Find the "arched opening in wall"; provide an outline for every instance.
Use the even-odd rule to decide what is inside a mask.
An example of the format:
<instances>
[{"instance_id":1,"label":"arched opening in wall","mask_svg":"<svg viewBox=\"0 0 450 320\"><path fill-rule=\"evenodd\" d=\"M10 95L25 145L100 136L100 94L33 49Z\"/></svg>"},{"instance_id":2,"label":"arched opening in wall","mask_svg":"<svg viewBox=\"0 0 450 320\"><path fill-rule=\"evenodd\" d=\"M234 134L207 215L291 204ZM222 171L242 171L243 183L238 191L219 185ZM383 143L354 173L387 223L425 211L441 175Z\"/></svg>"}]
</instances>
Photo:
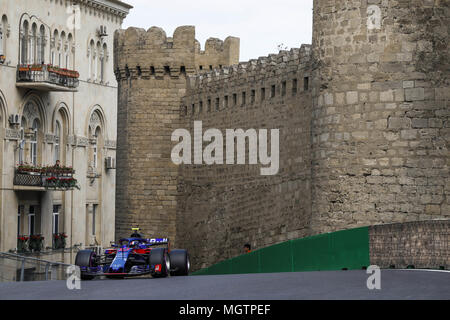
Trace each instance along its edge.
<instances>
[{"instance_id":1,"label":"arched opening in wall","mask_svg":"<svg viewBox=\"0 0 450 320\"><path fill-rule=\"evenodd\" d=\"M22 115L21 130L22 139L21 140L21 146L18 150L18 158L20 163L28 163L36 166L37 165L42 164L43 136L43 132L45 132L45 122L38 103L41 104L35 98L31 98L25 104Z\"/></svg>"},{"instance_id":2,"label":"arched opening in wall","mask_svg":"<svg viewBox=\"0 0 450 320\"><path fill-rule=\"evenodd\" d=\"M39 63L39 61L37 59L37 24L35 23L32 24L30 39L29 44L30 42L30 60L31 64Z\"/></svg>"},{"instance_id":3,"label":"arched opening in wall","mask_svg":"<svg viewBox=\"0 0 450 320\"><path fill-rule=\"evenodd\" d=\"M98 172L100 168L101 160L100 162L101 157L101 153L99 149L99 143L102 137L102 134L100 126L99 126L94 129L90 128L89 127L90 145L90 158L89 165L93 170L94 172Z\"/></svg>"},{"instance_id":4,"label":"arched opening in wall","mask_svg":"<svg viewBox=\"0 0 450 320\"><path fill-rule=\"evenodd\" d=\"M60 160L60 165L67 165L67 155L68 149L67 142L67 138L69 134L69 117L68 112L64 103L61 103L54 116L53 130L55 138L53 148L53 160L56 164L56 160Z\"/></svg>"},{"instance_id":5,"label":"arched opening in wall","mask_svg":"<svg viewBox=\"0 0 450 320\"><path fill-rule=\"evenodd\" d=\"M73 70L75 69L73 61L74 61L73 54L74 54L73 49L74 51L73 44L73 37L71 33L69 33L67 40L67 60L66 65L67 63L67 68Z\"/></svg>"},{"instance_id":6,"label":"arched opening in wall","mask_svg":"<svg viewBox=\"0 0 450 320\"><path fill-rule=\"evenodd\" d=\"M91 174L97 174L102 172L103 168L103 156L102 152L104 145L104 135L103 133L104 129L103 122L103 118L99 111L97 110L92 113L90 118L88 132L90 145L89 152L89 163L88 163Z\"/></svg>"},{"instance_id":7,"label":"arched opening in wall","mask_svg":"<svg viewBox=\"0 0 450 320\"><path fill-rule=\"evenodd\" d=\"M31 163L35 166L39 165L38 164L39 142L39 130L40 126L38 118L37 120L36 118L33 122L30 134L30 141Z\"/></svg>"},{"instance_id":8,"label":"arched opening in wall","mask_svg":"<svg viewBox=\"0 0 450 320\"><path fill-rule=\"evenodd\" d=\"M19 47L20 53L20 64L28 64L29 59L28 61L29 35L29 24L27 20L26 19L23 23L21 32L20 37L20 49Z\"/></svg>"},{"instance_id":9,"label":"arched opening in wall","mask_svg":"<svg viewBox=\"0 0 450 320\"><path fill-rule=\"evenodd\" d=\"M94 66L95 60L95 44L94 40L91 40L89 44L89 52L88 56L89 70L89 80L93 81L95 79L94 76L95 73L94 72L95 64Z\"/></svg>"},{"instance_id":10,"label":"arched opening in wall","mask_svg":"<svg viewBox=\"0 0 450 320\"><path fill-rule=\"evenodd\" d=\"M55 66L58 65L57 57L58 57L59 38L58 34L58 30L55 29L53 33L53 37L51 43L51 64Z\"/></svg>"},{"instance_id":11,"label":"arched opening in wall","mask_svg":"<svg viewBox=\"0 0 450 320\"><path fill-rule=\"evenodd\" d=\"M106 80L106 70L107 72L106 64L108 56L107 48L107 44L105 42L103 45L101 57L100 56L101 62L101 67L100 74L101 80L100 78L101 83L104 83Z\"/></svg>"},{"instance_id":12,"label":"arched opening in wall","mask_svg":"<svg viewBox=\"0 0 450 320\"><path fill-rule=\"evenodd\" d=\"M101 59L102 54L101 50L101 46L100 42L97 42L96 49L95 69L94 79L95 81L99 81L100 80L101 68Z\"/></svg>"},{"instance_id":13,"label":"arched opening in wall","mask_svg":"<svg viewBox=\"0 0 450 320\"><path fill-rule=\"evenodd\" d=\"M37 43L38 49L38 62L42 64L45 64L45 56L46 40L45 29L44 25L41 25L40 27L38 41L38 45Z\"/></svg>"},{"instance_id":14,"label":"arched opening in wall","mask_svg":"<svg viewBox=\"0 0 450 320\"><path fill-rule=\"evenodd\" d=\"M58 162L56 161L61 161L61 152L60 148L61 138L61 125L59 121L57 119L55 126L55 133L54 152L54 163Z\"/></svg>"},{"instance_id":15,"label":"arched opening in wall","mask_svg":"<svg viewBox=\"0 0 450 320\"><path fill-rule=\"evenodd\" d=\"M27 127L26 118L22 116L21 120L20 133L20 137L18 151L18 163L20 164L24 164L25 162L25 128Z\"/></svg>"},{"instance_id":16,"label":"arched opening in wall","mask_svg":"<svg viewBox=\"0 0 450 320\"><path fill-rule=\"evenodd\" d=\"M63 68L67 68L66 63L66 35L64 31L62 31L60 36L59 47L58 53L59 67Z\"/></svg>"},{"instance_id":17,"label":"arched opening in wall","mask_svg":"<svg viewBox=\"0 0 450 320\"><path fill-rule=\"evenodd\" d=\"M0 21L0 57L0 63L4 63L6 59L7 53L7 42L6 40L9 36L9 27L7 17L6 15L3 15Z\"/></svg>"}]
</instances>

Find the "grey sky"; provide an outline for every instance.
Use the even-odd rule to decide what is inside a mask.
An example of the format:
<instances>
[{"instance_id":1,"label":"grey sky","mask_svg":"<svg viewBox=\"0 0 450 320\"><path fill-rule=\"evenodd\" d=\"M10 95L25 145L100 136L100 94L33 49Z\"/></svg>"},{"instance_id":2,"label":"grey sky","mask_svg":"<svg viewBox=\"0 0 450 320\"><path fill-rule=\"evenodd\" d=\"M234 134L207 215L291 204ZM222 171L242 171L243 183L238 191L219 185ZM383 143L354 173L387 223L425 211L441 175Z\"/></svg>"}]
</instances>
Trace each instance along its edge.
<instances>
[{"instance_id":1,"label":"grey sky","mask_svg":"<svg viewBox=\"0 0 450 320\"><path fill-rule=\"evenodd\" d=\"M206 38L215 37L223 40L228 36L235 36L241 38L241 62L278 52L277 47L281 44L289 48L298 47L303 43L311 44L312 35L312 7L313 0L280 0L276 1L258 0L229 0L225 1L201 0L195 0L189 1L181 0L154 1L150 0L123 0L134 6L129 15L124 22L123 27L133 26L147 29L153 26L162 27L170 38L178 25L196 25L196 38L200 41L203 50Z\"/></svg>"}]
</instances>

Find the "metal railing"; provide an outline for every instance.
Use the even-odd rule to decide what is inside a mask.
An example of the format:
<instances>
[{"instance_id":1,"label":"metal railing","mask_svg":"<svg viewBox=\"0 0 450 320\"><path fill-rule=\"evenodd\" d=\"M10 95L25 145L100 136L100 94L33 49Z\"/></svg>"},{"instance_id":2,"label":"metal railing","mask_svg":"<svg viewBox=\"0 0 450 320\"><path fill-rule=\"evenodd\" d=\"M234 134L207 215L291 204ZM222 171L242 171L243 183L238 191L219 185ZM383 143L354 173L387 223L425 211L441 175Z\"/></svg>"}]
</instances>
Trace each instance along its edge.
<instances>
[{"instance_id":1,"label":"metal railing","mask_svg":"<svg viewBox=\"0 0 450 320\"><path fill-rule=\"evenodd\" d=\"M65 191L72 190L76 188L79 188L77 180L73 178L73 173L59 174L52 173L26 172L22 172L17 169L15 171L13 183L15 186L30 187L42 187L48 189L46 190Z\"/></svg>"},{"instance_id":2,"label":"metal railing","mask_svg":"<svg viewBox=\"0 0 450 320\"><path fill-rule=\"evenodd\" d=\"M31 281L67 280L70 275L67 272L69 268L74 268L73 265L64 263L49 261L31 257L20 256L20 255L9 253L0 253L0 282Z\"/></svg>"},{"instance_id":3,"label":"metal railing","mask_svg":"<svg viewBox=\"0 0 450 320\"><path fill-rule=\"evenodd\" d=\"M29 65L18 65L17 70L17 82L43 82L61 86L74 89L78 87L79 81L77 77L72 76L63 74L60 70L55 67L49 66L44 64L35 66ZM74 73L74 71L66 70L64 71Z\"/></svg>"},{"instance_id":4,"label":"metal railing","mask_svg":"<svg viewBox=\"0 0 450 320\"><path fill-rule=\"evenodd\" d=\"M35 174L35 175L19 173L16 170L14 177L14 179L13 184L17 186L26 186L39 187L43 187L44 185L44 178L39 174Z\"/></svg>"}]
</instances>

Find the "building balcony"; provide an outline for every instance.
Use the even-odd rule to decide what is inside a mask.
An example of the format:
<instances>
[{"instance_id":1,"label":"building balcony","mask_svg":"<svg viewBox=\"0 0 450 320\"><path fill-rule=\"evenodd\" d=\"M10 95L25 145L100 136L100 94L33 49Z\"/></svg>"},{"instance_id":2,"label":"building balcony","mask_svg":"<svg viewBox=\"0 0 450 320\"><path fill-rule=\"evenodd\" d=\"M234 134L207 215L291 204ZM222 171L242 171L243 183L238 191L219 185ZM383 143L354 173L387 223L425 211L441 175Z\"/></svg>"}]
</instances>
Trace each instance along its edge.
<instances>
[{"instance_id":1,"label":"building balcony","mask_svg":"<svg viewBox=\"0 0 450 320\"><path fill-rule=\"evenodd\" d=\"M69 168L43 167L19 166L15 171L14 179L13 183L15 191L39 191L43 192L48 191L67 191L76 189L80 189L77 181L73 176L75 172L73 169Z\"/></svg>"},{"instance_id":2,"label":"building balcony","mask_svg":"<svg viewBox=\"0 0 450 320\"><path fill-rule=\"evenodd\" d=\"M79 84L79 75L77 71L63 69L49 65L42 65L18 65L17 72L16 87L45 91L68 92L76 92Z\"/></svg>"}]
</instances>

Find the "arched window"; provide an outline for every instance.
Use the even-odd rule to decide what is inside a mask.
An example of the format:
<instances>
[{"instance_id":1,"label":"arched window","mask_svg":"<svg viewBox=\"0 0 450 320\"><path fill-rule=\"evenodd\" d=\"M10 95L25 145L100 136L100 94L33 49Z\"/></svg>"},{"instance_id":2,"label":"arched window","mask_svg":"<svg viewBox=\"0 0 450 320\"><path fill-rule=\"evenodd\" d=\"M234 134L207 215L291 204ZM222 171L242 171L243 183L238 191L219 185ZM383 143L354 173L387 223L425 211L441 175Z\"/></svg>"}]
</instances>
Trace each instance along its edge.
<instances>
[{"instance_id":1,"label":"arched window","mask_svg":"<svg viewBox=\"0 0 450 320\"><path fill-rule=\"evenodd\" d=\"M45 29L44 25L41 25L39 32L39 35L37 39L37 63L44 64L45 62L45 44L46 40L45 37Z\"/></svg>"},{"instance_id":2,"label":"arched window","mask_svg":"<svg viewBox=\"0 0 450 320\"><path fill-rule=\"evenodd\" d=\"M89 167L94 171L100 168L101 170L102 157L102 153L101 151L103 147L104 143L103 138L102 117L98 111L92 113L89 124L89 136L90 142L89 163Z\"/></svg>"},{"instance_id":3,"label":"arched window","mask_svg":"<svg viewBox=\"0 0 450 320\"><path fill-rule=\"evenodd\" d=\"M58 32L57 30L54 30L52 42L51 47L52 45L51 52L51 64L56 66L58 63L57 59L58 41L59 41Z\"/></svg>"},{"instance_id":4,"label":"arched window","mask_svg":"<svg viewBox=\"0 0 450 320\"><path fill-rule=\"evenodd\" d=\"M60 144L61 142L61 126L59 122L60 121L56 121L55 134L54 154L54 162L55 164L57 160L61 160Z\"/></svg>"},{"instance_id":5,"label":"arched window","mask_svg":"<svg viewBox=\"0 0 450 320\"><path fill-rule=\"evenodd\" d=\"M24 21L21 33L20 35L21 39L21 59L20 63L23 64L27 64L28 62L28 53L29 43L28 45L29 37L29 26L28 21Z\"/></svg>"},{"instance_id":6,"label":"arched window","mask_svg":"<svg viewBox=\"0 0 450 320\"><path fill-rule=\"evenodd\" d=\"M73 62L72 64L73 59L72 54L73 56L73 38L72 34L69 34L67 40L67 68L72 69L74 69Z\"/></svg>"},{"instance_id":7,"label":"arched window","mask_svg":"<svg viewBox=\"0 0 450 320\"><path fill-rule=\"evenodd\" d=\"M36 118L33 122L32 131L32 136L30 141L31 147L31 161L34 166L37 166L38 162L38 137L39 123L37 119Z\"/></svg>"},{"instance_id":8,"label":"arched window","mask_svg":"<svg viewBox=\"0 0 450 320\"><path fill-rule=\"evenodd\" d=\"M61 32L60 41L60 46L58 51L59 67L63 68L67 68L66 62L66 36L64 31Z\"/></svg>"},{"instance_id":9,"label":"arched window","mask_svg":"<svg viewBox=\"0 0 450 320\"><path fill-rule=\"evenodd\" d=\"M106 63L108 54L107 51L107 46L105 42L103 45L101 57L101 72L100 70L101 83L104 83L106 79Z\"/></svg>"},{"instance_id":10,"label":"arched window","mask_svg":"<svg viewBox=\"0 0 450 320\"><path fill-rule=\"evenodd\" d=\"M19 157L19 164L23 164L25 161L25 140L24 131L26 127L26 121L25 117L22 117L21 122L20 135L19 150L19 154L18 159Z\"/></svg>"},{"instance_id":11,"label":"arched window","mask_svg":"<svg viewBox=\"0 0 450 320\"><path fill-rule=\"evenodd\" d=\"M93 138L94 140L94 142L92 146L93 150L93 158L92 162L93 164L93 168L97 168L98 166L98 136L100 132L100 130L98 127L95 133Z\"/></svg>"},{"instance_id":12,"label":"arched window","mask_svg":"<svg viewBox=\"0 0 450 320\"><path fill-rule=\"evenodd\" d=\"M33 23L31 31L30 42L30 56L29 54L30 59L30 63L35 64L33 63L38 63L36 54L37 52L37 27L36 23Z\"/></svg>"},{"instance_id":13,"label":"arched window","mask_svg":"<svg viewBox=\"0 0 450 320\"><path fill-rule=\"evenodd\" d=\"M58 66L61 68L66 68L66 64L65 66L66 60L65 54L66 40L66 34L63 30L61 33L61 35L58 44Z\"/></svg>"},{"instance_id":14,"label":"arched window","mask_svg":"<svg viewBox=\"0 0 450 320\"><path fill-rule=\"evenodd\" d=\"M3 15L0 22L0 55L5 55L6 57L6 39L9 35L8 34L8 30L9 28L6 15Z\"/></svg>"},{"instance_id":15,"label":"arched window","mask_svg":"<svg viewBox=\"0 0 450 320\"><path fill-rule=\"evenodd\" d=\"M95 67L94 71L95 70L94 78L97 82L99 80L100 72L101 74L100 67L101 63L99 63L101 58L101 47L100 42L97 42L96 50Z\"/></svg>"},{"instance_id":16,"label":"arched window","mask_svg":"<svg viewBox=\"0 0 450 320\"><path fill-rule=\"evenodd\" d=\"M88 56L89 62L89 78L90 80L94 80L94 72L95 64L94 66L95 54L95 45L94 40L91 40L89 47L89 58Z\"/></svg>"}]
</instances>

